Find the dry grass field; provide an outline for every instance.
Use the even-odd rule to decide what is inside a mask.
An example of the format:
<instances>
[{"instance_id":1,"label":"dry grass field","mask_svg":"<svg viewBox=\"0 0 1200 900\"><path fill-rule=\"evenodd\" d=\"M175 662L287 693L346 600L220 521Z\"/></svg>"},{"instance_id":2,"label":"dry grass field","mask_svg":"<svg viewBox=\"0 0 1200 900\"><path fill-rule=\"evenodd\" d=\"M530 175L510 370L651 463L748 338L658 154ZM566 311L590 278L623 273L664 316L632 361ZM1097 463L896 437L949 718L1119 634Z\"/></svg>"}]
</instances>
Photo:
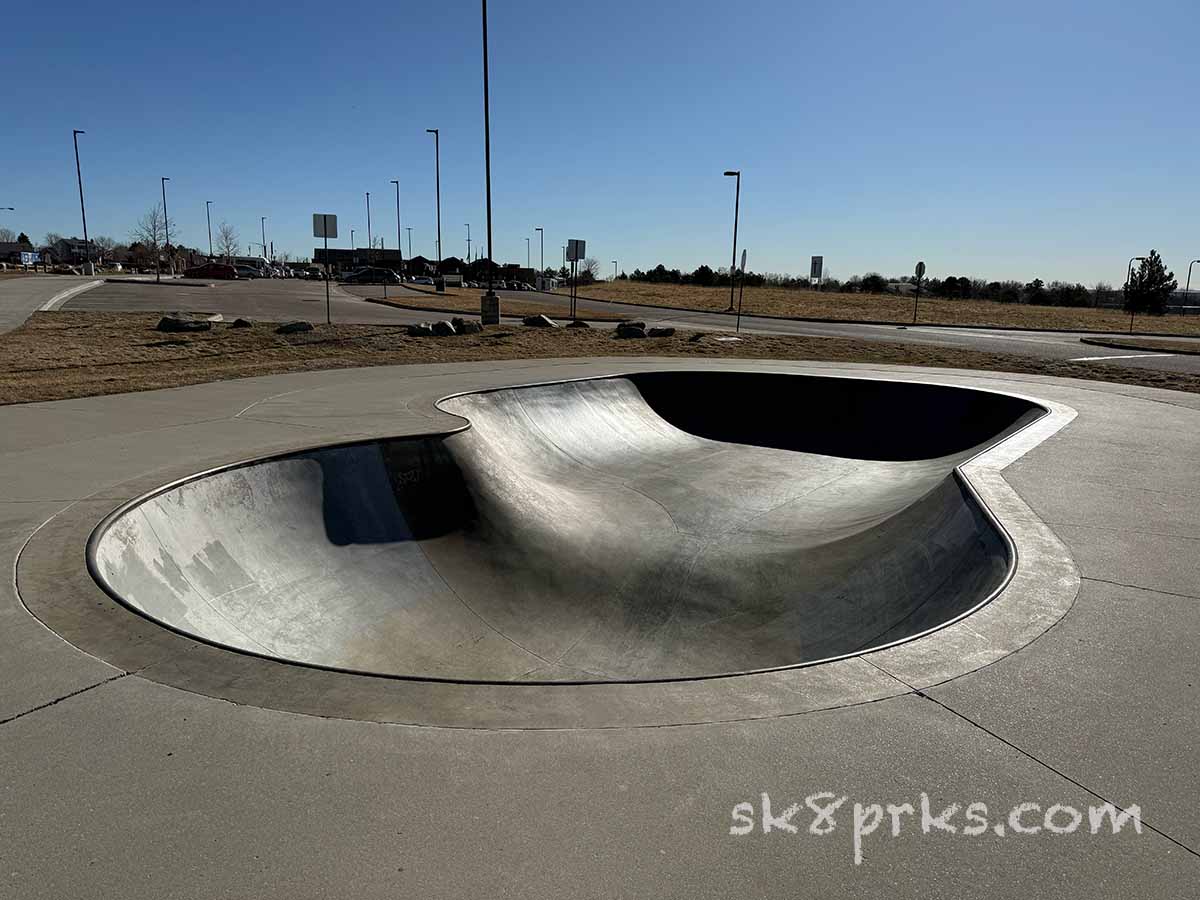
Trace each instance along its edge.
<instances>
[{"instance_id":1,"label":"dry grass field","mask_svg":"<svg viewBox=\"0 0 1200 900\"><path fill-rule=\"evenodd\" d=\"M968 325L1129 333L1129 315L1116 310L1033 306L986 301L929 299L923 295L918 308L918 324ZM764 287L746 288L742 302L743 313L799 318L833 319L843 321L872 321L901 324L912 323L913 299L892 295L832 293ZM722 311L729 307L729 289L618 281L597 283L580 288L580 297L643 305L658 305L691 310ZM1136 317L1133 330L1200 336L1200 316L1180 316Z\"/></svg>"},{"instance_id":2,"label":"dry grass field","mask_svg":"<svg viewBox=\"0 0 1200 900\"><path fill-rule=\"evenodd\" d=\"M236 329L222 323L207 332L168 335L155 330L158 314L67 311L34 314L23 326L0 336L0 405L157 389L250 376L375 365L593 356L671 356L685 360L703 358L783 359L944 367L1082 378L1200 392L1200 376L1112 366L1099 369L1082 364L932 346L825 338L744 335L740 340L720 340L716 335L682 332L667 338L621 340L611 330L491 326L475 336L409 338L402 327L361 325L318 326L310 332L284 336L276 334L272 322Z\"/></svg>"}]
</instances>

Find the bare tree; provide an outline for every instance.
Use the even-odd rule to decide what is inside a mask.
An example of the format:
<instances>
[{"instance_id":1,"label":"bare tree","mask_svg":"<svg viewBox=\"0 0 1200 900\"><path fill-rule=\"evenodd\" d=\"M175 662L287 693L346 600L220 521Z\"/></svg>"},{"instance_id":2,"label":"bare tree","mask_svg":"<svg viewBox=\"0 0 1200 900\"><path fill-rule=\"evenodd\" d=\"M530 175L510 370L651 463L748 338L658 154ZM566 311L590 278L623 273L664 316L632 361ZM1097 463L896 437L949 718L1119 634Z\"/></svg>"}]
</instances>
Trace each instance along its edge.
<instances>
[{"instance_id":1,"label":"bare tree","mask_svg":"<svg viewBox=\"0 0 1200 900\"><path fill-rule=\"evenodd\" d=\"M131 233L132 239L142 244L153 254L156 267L156 281L161 281L161 252L168 232L175 227L175 223L168 220L164 214L162 204L155 204L139 221Z\"/></svg>"},{"instance_id":2,"label":"bare tree","mask_svg":"<svg viewBox=\"0 0 1200 900\"><path fill-rule=\"evenodd\" d=\"M63 236L61 234L53 232L47 232L44 238L44 246L52 247L62 240L63 240Z\"/></svg>"},{"instance_id":3,"label":"bare tree","mask_svg":"<svg viewBox=\"0 0 1200 900\"><path fill-rule=\"evenodd\" d=\"M111 256L118 243L113 238L106 236L100 236L93 239L92 243L99 249L101 259Z\"/></svg>"},{"instance_id":4,"label":"bare tree","mask_svg":"<svg viewBox=\"0 0 1200 900\"><path fill-rule=\"evenodd\" d=\"M217 254L224 257L229 263L232 258L237 255L240 248L240 238L235 228L227 222L222 222L218 227L216 243Z\"/></svg>"},{"instance_id":5,"label":"bare tree","mask_svg":"<svg viewBox=\"0 0 1200 900\"><path fill-rule=\"evenodd\" d=\"M16 242L16 234L12 229L6 228L0 228L0 242L8 243L12 243Z\"/></svg>"},{"instance_id":6,"label":"bare tree","mask_svg":"<svg viewBox=\"0 0 1200 900\"><path fill-rule=\"evenodd\" d=\"M599 277L600 265L597 259L588 257L579 264L578 275L580 282L585 284L593 282Z\"/></svg>"}]
</instances>

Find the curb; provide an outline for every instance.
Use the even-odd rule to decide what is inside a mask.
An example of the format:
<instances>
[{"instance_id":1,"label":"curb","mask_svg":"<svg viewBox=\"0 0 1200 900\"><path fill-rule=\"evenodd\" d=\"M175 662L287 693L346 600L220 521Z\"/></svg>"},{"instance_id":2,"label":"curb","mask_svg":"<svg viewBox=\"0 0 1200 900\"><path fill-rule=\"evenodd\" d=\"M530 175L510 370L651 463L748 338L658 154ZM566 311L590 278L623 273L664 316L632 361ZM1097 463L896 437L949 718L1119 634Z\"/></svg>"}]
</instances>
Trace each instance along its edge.
<instances>
[{"instance_id":1,"label":"curb","mask_svg":"<svg viewBox=\"0 0 1200 900\"><path fill-rule=\"evenodd\" d=\"M1173 355L1185 355L1200 356L1200 343L1197 344L1198 349L1192 350L1172 348L1155 347L1145 344L1140 344L1130 341L1109 340L1092 338L1080 338L1080 343L1090 345L1115 349L1169 353Z\"/></svg>"}]
</instances>

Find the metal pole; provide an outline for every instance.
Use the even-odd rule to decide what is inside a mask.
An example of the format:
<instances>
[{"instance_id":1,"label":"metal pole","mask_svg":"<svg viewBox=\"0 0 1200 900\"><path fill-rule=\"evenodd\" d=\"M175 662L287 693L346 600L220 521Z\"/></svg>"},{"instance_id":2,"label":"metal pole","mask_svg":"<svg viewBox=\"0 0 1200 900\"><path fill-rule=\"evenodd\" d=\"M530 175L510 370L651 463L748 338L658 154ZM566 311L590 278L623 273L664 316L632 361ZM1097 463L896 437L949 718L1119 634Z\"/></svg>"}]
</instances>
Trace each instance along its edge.
<instances>
[{"instance_id":1,"label":"metal pole","mask_svg":"<svg viewBox=\"0 0 1200 900\"><path fill-rule=\"evenodd\" d=\"M400 276L403 281L404 269L403 246L401 236L400 197L399 180L392 180L392 183L396 185L396 212L397 234L397 245L400 262Z\"/></svg>"},{"instance_id":2,"label":"metal pole","mask_svg":"<svg viewBox=\"0 0 1200 900\"><path fill-rule=\"evenodd\" d=\"M206 216L208 233L209 253L210 261L213 256L213 252L211 232L211 205L212 201L206 201Z\"/></svg>"},{"instance_id":3,"label":"metal pole","mask_svg":"<svg viewBox=\"0 0 1200 900\"><path fill-rule=\"evenodd\" d=\"M1189 264L1186 286L1185 285L1184 304L1185 308L1189 296L1190 286L1190 281L1192 269L1195 263L1200 262L1200 260L1192 260ZM1181 314L1187 314L1185 312Z\"/></svg>"},{"instance_id":4,"label":"metal pole","mask_svg":"<svg viewBox=\"0 0 1200 900\"><path fill-rule=\"evenodd\" d=\"M736 177L735 210L735 216L733 232L733 247L730 272L731 288L729 311L734 311L734 281L737 259L737 238L740 203L740 170L725 171L723 175Z\"/></svg>"},{"instance_id":5,"label":"metal pole","mask_svg":"<svg viewBox=\"0 0 1200 900\"><path fill-rule=\"evenodd\" d=\"M325 269L325 289L326 297L327 325L331 324L330 299L330 287L329 283L331 277L329 256L328 255L328 234L329 228L328 215L324 215L324 219L325 225L324 229Z\"/></svg>"},{"instance_id":6,"label":"metal pole","mask_svg":"<svg viewBox=\"0 0 1200 900\"><path fill-rule=\"evenodd\" d=\"M367 224L368 230L368 263L372 263L373 251L373 243L371 229L370 202L370 193L366 191Z\"/></svg>"},{"instance_id":7,"label":"metal pole","mask_svg":"<svg viewBox=\"0 0 1200 900\"><path fill-rule=\"evenodd\" d=\"M467 262L470 263L471 253L471 242L470 227L470 223L465 223L467 231Z\"/></svg>"},{"instance_id":8,"label":"metal pole","mask_svg":"<svg viewBox=\"0 0 1200 900\"><path fill-rule=\"evenodd\" d=\"M265 234L265 221L266 217L262 216L261 218L262 240L263 251L265 255L267 251L267 246Z\"/></svg>"},{"instance_id":9,"label":"metal pole","mask_svg":"<svg viewBox=\"0 0 1200 900\"><path fill-rule=\"evenodd\" d=\"M412 226L406 226L405 230L407 231L408 237L409 257L410 261L413 258L412 251L411 234L412 230Z\"/></svg>"},{"instance_id":10,"label":"metal pole","mask_svg":"<svg viewBox=\"0 0 1200 900\"><path fill-rule=\"evenodd\" d=\"M540 250L540 263L539 278L544 277L545 266L544 261L544 231L543 227L535 227L535 231L539 232Z\"/></svg>"},{"instance_id":11,"label":"metal pole","mask_svg":"<svg viewBox=\"0 0 1200 900\"><path fill-rule=\"evenodd\" d=\"M527 269L531 268L530 240L527 236L525 239L527 244Z\"/></svg>"},{"instance_id":12,"label":"metal pole","mask_svg":"<svg viewBox=\"0 0 1200 900\"><path fill-rule=\"evenodd\" d=\"M439 265L442 257L441 242L440 199L440 136L439 129L426 129L427 133L432 133L435 138L435 173L436 195L437 235L437 242L436 246ZM485 58L486 56L486 46L485 48Z\"/></svg>"},{"instance_id":13,"label":"metal pole","mask_svg":"<svg viewBox=\"0 0 1200 900\"><path fill-rule=\"evenodd\" d=\"M920 295L921 277L919 274L916 280L916 287L914 297L914 308L912 324L916 324L917 320L919 299Z\"/></svg>"},{"instance_id":14,"label":"metal pole","mask_svg":"<svg viewBox=\"0 0 1200 900\"><path fill-rule=\"evenodd\" d=\"M77 138L79 134L85 134L86 132L82 130L73 130L73 138L77 168L77 177L79 189L82 221L85 246L85 257L89 266L91 262L90 255L90 246L88 238L83 190Z\"/></svg>"},{"instance_id":15,"label":"metal pole","mask_svg":"<svg viewBox=\"0 0 1200 900\"><path fill-rule=\"evenodd\" d=\"M613 260L614 270L614 283L616 279L617 281L617 260Z\"/></svg>"},{"instance_id":16,"label":"metal pole","mask_svg":"<svg viewBox=\"0 0 1200 900\"><path fill-rule=\"evenodd\" d=\"M1134 318L1134 311L1128 300L1128 293L1129 283L1131 279L1132 265L1134 261L1145 261L1145 257L1134 257L1130 259L1127 269L1127 278L1123 288L1124 294L1125 305L1130 306L1130 333L1133 334Z\"/></svg>"},{"instance_id":17,"label":"metal pole","mask_svg":"<svg viewBox=\"0 0 1200 900\"><path fill-rule=\"evenodd\" d=\"M169 222L167 208L167 203L165 191L165 182L171 178L161 176L160 181L162 192L162 196L164 211L164 249L167 254L169 261L170 259ZM171 272L173 273L173 264Z\"/></svg>"},{"instance_id":18,"label":"metal pole","mask_svg":"<svg viewBox=\"0 0 1200 900\"><path fill-rule=\"evenodd\" d=\"M487 0L481 0L482 22L484 107L485 127L485 172L487 220L486 224L488 284L487 298L494 298L493 261L493 238L490 161L490 125L488 20L487 9Z\"/></svg>"}]
</instances>

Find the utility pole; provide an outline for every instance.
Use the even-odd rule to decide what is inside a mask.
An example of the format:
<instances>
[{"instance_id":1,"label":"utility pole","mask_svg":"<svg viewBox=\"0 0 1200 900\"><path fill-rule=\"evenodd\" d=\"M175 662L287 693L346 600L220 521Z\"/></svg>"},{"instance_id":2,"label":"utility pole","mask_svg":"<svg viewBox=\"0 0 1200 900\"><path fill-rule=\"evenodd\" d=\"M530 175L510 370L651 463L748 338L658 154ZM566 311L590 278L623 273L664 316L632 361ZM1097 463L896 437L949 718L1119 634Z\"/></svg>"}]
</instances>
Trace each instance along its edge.
<instances>
[{"instance_id":1,"label":"utility pole","mask_svg":"<svg viewBox=\"0 0 1200 900\"><path fill-rule=\"evenodd\" d=\"M432 133L435 138L435 175L436 197L437 238L436 242L437 256L439 265L442 259L441 236L440 205L440 134L439 129L426 129L427 133Z\"/></svg>"},{"instance_id":2,"label":"utility pole","mask_svg":"<svg viewBox=\"0 0 1200 900\"><path fill-rule=\"evenodd\" d=\"M211 207L212 201L206 201L206 216L208 233L209 253L210 260L213 258L213 250L211 232Z\"/></svg>"},{"instance_id":3,"label":"utility pole","mask_svg":"<svg viewBox=\"0 0 1200 900\"><path fill-rule=\"evenodd\" d=\"M78 147L78 135L87 133L82 130L73 130L73 139L74 143L77 168L77 177L79 189L81 212L85 246L85 258L90 267L91 262L90 253L90 244L88 238L85 207Z\"/></svg>"}]
</instances>

